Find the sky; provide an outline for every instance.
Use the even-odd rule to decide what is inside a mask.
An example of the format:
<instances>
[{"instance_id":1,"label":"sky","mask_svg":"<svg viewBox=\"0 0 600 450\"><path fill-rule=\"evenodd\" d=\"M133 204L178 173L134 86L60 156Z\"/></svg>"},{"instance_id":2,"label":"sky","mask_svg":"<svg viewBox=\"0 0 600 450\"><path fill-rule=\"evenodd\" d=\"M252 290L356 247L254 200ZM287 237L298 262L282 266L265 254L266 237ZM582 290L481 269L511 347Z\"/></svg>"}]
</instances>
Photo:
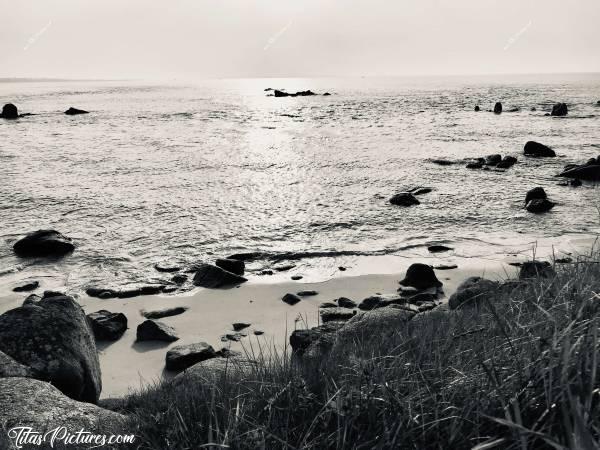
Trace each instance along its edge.
<instances>
[{"instance_id":1,"label":"sky","mask_svg":"<svg viewBox=\"0 0 600 450\"><path fill-rule=\"evenodd\" d=\"M600 0L171 0L162 2L151 0L0 0L0 78L17 77L180 79L239 77L373 76L523 73L600 72Z\"/></svg>"}]
</instances>

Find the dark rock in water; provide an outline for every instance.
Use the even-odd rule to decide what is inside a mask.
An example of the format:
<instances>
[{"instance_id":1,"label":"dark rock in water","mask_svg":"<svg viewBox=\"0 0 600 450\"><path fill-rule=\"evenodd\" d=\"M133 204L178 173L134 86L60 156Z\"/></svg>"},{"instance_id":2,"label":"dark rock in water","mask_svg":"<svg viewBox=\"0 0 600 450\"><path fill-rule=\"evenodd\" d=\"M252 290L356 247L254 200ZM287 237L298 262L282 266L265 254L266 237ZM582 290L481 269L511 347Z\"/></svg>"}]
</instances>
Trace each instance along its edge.
<instances>
[{"instance_id":1,"label":"dark rock in water","mask_svg":"<svg viewBox=\"0 0 600 450\"><path fill-rule=\"evenodd\" d=\"M507 169L511 167L517 163L517 158L510 156L506 155L496 166L498 168L503 169Z\"/></svg>"},{"instance_id":2,"label":"dark rock in water","mask_svg":"<svg viewBox=\"0 0 600 450\"><path fill-rule=\"evenodd\" d=\"M90 112L72 107L69 108L69 109L65 111L65 114L68 115L74 115L87 114Z\"/></svg>"},{"instance_id":3,"label":"dark rock in water","mask_svg":"<svg viewBox=\"0 0 600 450\"><path fill-rule=\"evenodd\" d=\"M485 157L485 164L488 165L496 165L502 161L502 156L499 154L492 154Z\"/></svg>"},{"instance_id":4,"label":"dark rock in water","mask_svg":"<svg viewBox=\"0 0 600 450\"><path fill-rule=\"evenodd\" d=\"M556 273L550 263L546 261L527 261L522 264L520 270L519 276L519 280L525 280L535 278L550 278L556 275Z\"/></svg>"},{"instance_id":5,"label":"dark rock in water","mask_svg":"<svg viewBox=\"0 0 600 450\"><path fill-rule=\"evenodd\" d=\"M183 274L175 274L171 279L172 282L178 285L180 285L184 284L187 280L188 279L187 275Z\"/></svg>"},{"instance_id":6,"label":"dark rock in water","mask_svg":"<svg viewBox=\"0 0 600 450\"><path fill-rule=\"evenodd\" d=\"M509 110L507 111L510 112L519 112L520 110L520 108L516 107L514 107Z\"/></svg>"},{"instance_id":7,"label":"dark rock in water","mask_svg":"<svg viewBox=\"0 0 600 450\"><path fill-rule=\"evenodd\" d=\"M66 295L62 292L58 291L46 290L45 292L44 290L42 297L43 299L47 298L56 297L61 297Z\"/></svg>"},{"instance_id":8,"label":"dark rock in water","mask_svg":"<svg viewBox=\"0 0 600 450\"><path fill-rule=\"evenodd\" d=\"M98 399L102 388L99 360L93 335L82 308L71 297L63 296L43 298L37 304L19 307L8 311L0 316L0 350L22 364L30 367L36 371L39 379L50 382L65 394L73 399L95 403Z\"/></svg>"},{"instance_id":9,"label":"dark rock in water","mask_svg":"<svg viewBox=\"0 0 600 450\"><path fill-rule=\"evenodd\" d=\"M301 291L296 294L297 296L301 297L314 296L318 295L318 292L313 290L304 290L306 291Z\"/></svg>"},{"instance_id":10,"label":"dark rock in water","mask_svg":"<svg viewBox=\"0 0 600 450\"><path fill-rule=\"evenodd\" d=\"M204 342L194 344L175 346L168 351L166 355L166 369L172 371L180 371L186 369L199 362L218 356L213 347Z\"/></svg>"},{"instance_id":11,"label":"dark rock in water","mask_svg":"<svg viewBox=\"0 0 600 450\"><path fill-rule=\"evenodd\" d=\"M295 276L291 276L291 279L295 281L301 280L304 277L300 275L293 275Z\"/></svg>"},{"instance_id":12,"label":"dark rock in water","mask_svg":"<svg viewBox=\"0 0 600 450\"><path fill-rule=\"evenodd\" d=\"M578 187L582 185L582 181L579 179L574 179L570 180L569 184L574 187Z\"/></svg>"},{"instance_id":13,"label":"dark rock in water","mask_svg":"<svg viewBox=\"0 0 600 450\"><path fill-rule=\"evenodd\" d=\"M346 321L352 318L356 313L356 311L345 308L327 308L319 310L321 321L324 323L335 321Z\"/></svg>"},{"instance_id":14,"label":"dark rock in water","mask_svg":"<svg viewBox=\"0 0 600 450\"><path fill-rule=\"evenodd\" d=\"M588 181L600 181L600 165L586 165L582 166L578 166L562 172L559 176L569 178Z\"/></svg>"},{"instance_id":15,"label":"dark rock in water","mask_svg":"<svg viewBox=\"0 0 600 450\"><path fill-rule=\"evenodd\" d=\"M5 430L15 429L32 430L41 437L45 437L41 445L25 445L21 448L32 449L69 448L73 450L87 448L113 448L126 449L128 445L112 446L99 446L85 440L87 436L100 437L132 435L135 426L132 421L123 415L91 404L70 399L49 383L31 378L11 377L9 378L0 378L0 420ZM64 441L64 446L60 438L62 432L68 432L70 437L75 439L80 430L84 430L79 444L69 444ZM3 445L4 430L0 439L0 449L17 449L12 439L8 445ZM59 438L51 445L51 439L55 431Z\"/></svg>"},{"instance_id":16,"label":"dark rock in water","mask_svg":"<svg viewBox=\"0 0 600 450\"><path fill-rule=\"evenodd\" d=\"M420 290L422 290L434 287L440 287L444 284L438 280L434 272L433 268L429 265L418 263L411 265L408 269L405 278L399 283L404 286L410 286Z\"/></svg>"},{"instance_id":17,"label":"dark rock in water","mask_svg":"<svg viewBox=\"0 0 600 450\"><path fill-rule=\"evenodd\" d=\"M158 319L166 317L169 317L182 314L188 310L188 307L172 307L170 308L165 308L160 310L148 311L143 311L142 314L146 319Z\"/></svg>"},{"instance_id":18,"label":"dark rock in water","mask_svg":"<svg viewBox=\"0 0 600 450\"><path fill-rule=\"evenodd\" d=\"M408 192L416 196L419 195L423 195L432 192L433 189L428 187L417 187L410 189Z\"/></svg>"},{"instance_id":19,"label":"dark rock in water","mask_svg":"<svg viewBox=\"0 0 600 450\"><path fill-rule=\"evenodd\" d=\"M498 284L490 280L479 277L470 277L463 281L458 287L455 293L450 296L449 301L449 307L452 309L456 309L466 304L470 306L488 299L494 295L498 288Z\"/></svg>"},{"instance_id":20,"label":"dark rock in water","mask_svg":"<svg viewBox=\"0 0 600 450\"><path fill-rule=\"evenodd\" d=\"M237 275L244 275L245 269L245 265L244 261L232 259L217 259L215 263L216 266L229 272L233 273Z\"/></svg>"},{"instance_id":21,"label":"dark rock in water","mask_svg":"<svg viewBox=\"0 0 600 450\"><path fill-rule=\"evenodd\" d=\"M239 260L242 261L252 261L264 258L267 256L264 252L250 252L246 253L239 253L228 256L227 259Z\"/></svg>"},{"instance_id":22,"label":"dark rock in water","mask_svg":"<svg viewBox=\"0 0 600 450\"><path fill-rule=\"evenodd\" d=\"M27 235L14 244L13 249L18 256L29 257L33 256L35 257L62 256L73 251L75 247L72 242L71 239L54 230L38 230Z\"/></svg>"},{"instance_id":23,"label":"dark rock in water","mask_svg":"<svg viewBox=\"0 0 600 450\"><path fill-rule=\"evenodd\" d=\"M331 93L327 92L326 91L325 93L321 95L325 96L331 96Z\"/></svg>"},{"instance_id":24,"label":"dark rock in water","mask_svg":"<svg viewBox=\"0 0 600 450\"><path fill-rule=\"evenodd\" d=\"M414 205L419 205L420 203L413 194L407 192L403 192L393 196L389 201L392 205L403 206L407 207Z\"/></svg>"},{"instance_id":25,"label":"dark rock in water","mask_svg":"<svg viewBox=\"0 0 600 450\"><path fill-rule=\"evenodd\" d=\"M346 267L340 266L338 268L339 271L345 271L348 269L344 268Z\"/></svg>"},{"instance_id":26,"label":"dark rock in water","mask_svg":"<svg viewBox=\"0 0 600 450\"><path fill-rule=\"evenodd\" d=\"M552 209L555 205L554 203L546 199L536 199L529 201L526 205L526 210L532 213L543 213L548 211Z\"/></svg>"},{"instance_id":27,"label":"dark rock in water","mask_svg":"<svg viewBox=\"0 0 600 450\"><path fill-rule=\"evenodd\" d=\"M290 305L294 305L301 301L301 298L296 295L291 293L287 293L282 297L282 301Z\"/></svg>"},{"instance_id":28,"label":"dark rock in water","mask_svg":"<svg viewBox=\"0 0 600 450\"><path fill-rule=\"evenodd\" d=\"M274 272L271 270L264 270L260 272L259 271L259 275L266 275L270 276L274 275Z\"/></svg>"},{"instance_id":29,"label":"dark rock in water","mask_svg":"<svg viewBox=\"0 0 600 450\"><path fill-rule=\"evenodd\" d=\"M13 292L26 292L31 291L37 289L40 285L38 281L30 281L32 282L27 282L13 288Z\"/></svg>"},{"instance_id":30,"label":"dark rock in water","mask_svg":"<svg viewBox=\"0 0 600 450\"><path fill-rule=\"evenodd\" d=\"M454 249L443 245L432 245L428 247L428 251L431 253L437 253L449 251L453 250Z\"/></svg>"},{"instance_id":31,"label":"dark rock in water","mask_svg":"<svg viewBox=\"0 0 600 450\"><path fill-rule=\"evenodd\" d=\"M180 270L181 270L181 268L178 264L168 261L162 261L155 264L154 267L158 272L169 273L176 272Z\"/></svg>"},{"instance_id":32,"label":"dark rock in water","mask_svg":"<svg viewBox=\"0 0 600 450\"><path fill-rule=\"evenodd\" d=\"M247 281L247 279L219 267L207 264L201 264L198 268L193 280L194 285L207 288L218 288L241 284L242 283Z\"/></svg>"},{"instance_id":33,"label":"dark rock in water","mask_svg":"<svg viewBox=\"0 0 600 450\"><path fill-rule=\"evenodd\" d=\"M179 339L174 329L170 326L158 321L149 319L137 326L137 341L159 341L172 342Z\"/></svg>"},{"instance_id":34,"label":"dark rock in water","mask_svg":"<svg viewBox=\"0 0 600 450\"><path fill-rule=\"evenodd\" d=\"M2 109L2 113L0 113L0 118L9 119L17 119L19 116L17 107L13 104L9 103L4 105Z\"/></svg>"},{"instance_id":35,"label":"dark rock in water","mask_svg":"<svg viewBox=\"0 0 600 450\"><path fill-rule=\"evenodd\" d=\"M553 108L551 114L551 116L566 116L568 113L568 109L567 104L563 103L558 103L553 106Z\"/></svg>"},{"instance_id":36,"label":"dark rock in water","mask_svg":"<svg viewBox=\"0 0 600 450\"><path fill-rule=\"evenodd\" d=\"M337 306L344 308L353 308L357 307L357 303L354 301L348 298L344 297L341 297L337 299L336 298L335 303L337 303Z\"/></svg>"},{"instance_id":37,"label":"dark rock in water","mask_svg":"<svg viewBox=\"0 0 600 450\"><path fill-rule=\"evenodd\" d=\"M439 265L434 267L435 270L451 270L459 268L457 267L459 266L455 264L451 264L449 265Z\"/></svg>"},{"instance_id":38,"label":"dark rock in water","mask_svg":"<svg viewBox=\"0 0 600 450\"><path fill-rule=\"evenodd\" d=\"M481 111L480 110L480 106L478 105L477 105L474 107L474 111L477 112Z\"/></svg>"},{"instance_id":39,"label":"dark rock in water","mask_svg":"<svg viewBox=\"0 0 600 450\"><path fill-rule=\"evenodd\" d=\"M104 299L114 298L118 297L119 292L115 290L111 289L91 287L86 289L86 294L91 297L99 298Z\"/></svg>"},{"instance_id":40,"label":"dark rock in water","mask_svg":"<svg viewBox=\"0 0 600 450\"><path fill-rule=\"evenodd\" d=\"M542 200L547 199L547 195L545 191L542 187L535 187L527 192L525 200L525 204L529 203L529 201L536 199L540 199Z\"/></svg>"},{"instance_id":41,"label":"dark rock in water","mask_svg":"<svg viewBox=\"0 0 600 450\"><path fill-rule=\"evenodd\" d=\"M251 326L251 325L252 324L248 323L237 322L232 324L232 327L234 331L239 331L243 329L247 328Z\"/></svg>"},{"instance_id":42,"label":"dark rock in water","mask_svg":"<svg viewBox=\"0 0 600 450\"><path fill-rule=\"evenodd\" d=\"M303 91L299 91L295 93L289 93L279 90L274 90L274 97L286 97L307 96L312 96L317 95L317 94L309 90Z\"/></svg>"},{"instance_id":43,"label":"dark rock in water","mask_svg":"<svg viewBox=\"0 0 600 450\"><path fill-rule=\"evenodd\" d=\"M22 305L22 306L31 305L36 305L39 301L43 300L41 299L43 298L38 295L34 294L30 294L24 301Z\"/></svg>"},{"instance_id":44,"label":"dark rock in water","mask_svg":"<svg viewBox=\"0 0 600 450\"><path fill-rule=\"evenodd\" d=\"M95 337L97 341L116 341L124 334L127 328L127 317L121 313L115 313L105 310L101 310L96 312L88 314L87 317L91 325Z\"/></svg>"},{"instance_id":45,"label":"dark rock in water","mask_svg":"<svg viewBox=\"0 0 600 450\"><path fill-rule=\"evenodd\" d=\"M433 159L429 161L434 164L436 164L442 166L448 166L456 164L456 163L457 162L444 159Z\"/></svg>"},{"instance_id":46,"label":"dark rock in water","mask_svg":"<svg viewBox=\"0 0 600 450\"><path fill-rule=\"evenodd\" d=\"M164 287L163 287L161 292L167 294L175 292L178 288L177 286L166 286Z\"/></svg>"},{"instance_id":47,"label":"dark rock in water","mask_svg":"<svg viewBox=\"0 0 600 450\"><path fill-rule=\"evenodd\" d=\"M498 102L497 102L494 107L493 113L498 114L502 113L502 103Z\"/></svg>"},{"instance_id":48,"label":"dark rock in water","mask_svg":"<svg viewBox=\"0 0 600 450\"><path fill-rule=\"evenodd\" d=\"M528 141L524 147L524 154L528 156L543 157L555 157L556 153L550 148L544 145L534 141Z\"/></svg>"}]
</instances>

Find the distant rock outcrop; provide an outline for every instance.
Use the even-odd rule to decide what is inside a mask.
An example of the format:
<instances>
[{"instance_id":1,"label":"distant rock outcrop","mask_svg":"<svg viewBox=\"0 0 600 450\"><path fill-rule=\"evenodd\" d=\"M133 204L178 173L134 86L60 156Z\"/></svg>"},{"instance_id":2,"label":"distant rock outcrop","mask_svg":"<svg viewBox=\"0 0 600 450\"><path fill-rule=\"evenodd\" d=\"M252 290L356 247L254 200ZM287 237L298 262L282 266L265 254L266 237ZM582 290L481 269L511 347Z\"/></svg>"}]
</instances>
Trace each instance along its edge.
<instances>
[{"instance_id":1,"label":"distant rock outcrop","mask_svg":"<svg viewBox=\"0 0 600 450\"><path fill-rule=\"evenodd\" d=\"M115 313L105 310L101 310L96 312L88 314L87 316L92 328L95 337L97 341L116 341L123 335L127 328L127 317L121 313Z\"/></svg>"},{"instance_id":2,"label":"distant rock outcrop","mask_svg":"<svg viewBox=\"0 0 600 450\"><path fill-rule=\"evenodd\" d=\"M479 277L470 277L463 281L458 287L455 293L450 296L449 301L449 307L452 309L456 309L464 305L475 305L482 301L487 300L493 295L498 287L498 284L492 281Z\"/></svg>"},{"instance_id":3,"label":"distant rock outcrop","mask_svg":"<svg viewBox=\"0 0 600 450\"><path fill-rule=\"evenodd\" d=\"M196 273L193 280L194 285L207 288L218 288L236 285L238 285L247 281L247 279L219 267L208 264L201 264L196 267Z\"/></svg>"},{"instance_id":4,"label":"distant rock outcrop","mask_svg":"<svg viewBox=\"0 0 600 450\"><path fill-rule=\"evenodd\" d=\"M149 319L137 326L136 341L157 341L172 342L178 340L179 338L177 334L173 328L165 323Z\"/></svg>"},{"instance_id":5,"label":"distant rock outcrop","mask_svg":"<svg viewBox=\"0 0 600 450\"><path fill-rule=\"evenodd\" d=\"M166 369L172 371L181 371L199 362L218 356L213 347L204 342L194 344L175 346L168 351L166 355Z\"/></svg>"},{"instance_id":6,"label":"distant rock outcrop","mask_svg":"<svg viewBox=\"0 0 600 450\"><path fill-rule=\"evenodd\" d=\"M444 284L438 280L435 274L432 266L420 263L414 263L408 269L405 278L400 283L401 285L406 286L413 287L419 290L423 290L431 288L436 288L440 287Z\"/></svg>"},{"instance_id":7,"label":"distant rock outcrop","mask_svg":"<svg viewBox=\"0 0 600 450\"><path fill-rule=\"evenodd\" d=\"M551 114L551 116L566 116L568 113L568 107L566 103L558 103L553 106L553 108Z\"/></svg>"},{"instance_id":8,"label":"distant rock outcrop","mask_svg":"<svg viewBox=\"0 0 600 450\"><path fill-rule=\"evenodd\" d=\"M217 259L215 263L216 266L227 271L241 276L244 275L245 269L245 265L244 261L240 260L226 258L224 259Z\"/></svg>"},{"instance_id":9,"label":"distant rock outcrop","mask_svg":"<svg viewBox=\"0 0 600 450\"><path fill-rule=\"evenodd\" d=\"M528 141L524 147L524 153L526 156L543 157L556 157L556 153L550 148L540 143L533 141Z\"/></svg>"},{"instance_id":10,"label":"distant rock outcrop","mask_svg":"<svg viewBox=\"0 0 600 450\"><path fill-rule=\"evenodd\" d=\"M75 247L71 239L54 230L38 230L27 235L15 243L13 247L14 251L18 256L30 257L62 256L73 251Z\"/></svg>"}]
</instances>

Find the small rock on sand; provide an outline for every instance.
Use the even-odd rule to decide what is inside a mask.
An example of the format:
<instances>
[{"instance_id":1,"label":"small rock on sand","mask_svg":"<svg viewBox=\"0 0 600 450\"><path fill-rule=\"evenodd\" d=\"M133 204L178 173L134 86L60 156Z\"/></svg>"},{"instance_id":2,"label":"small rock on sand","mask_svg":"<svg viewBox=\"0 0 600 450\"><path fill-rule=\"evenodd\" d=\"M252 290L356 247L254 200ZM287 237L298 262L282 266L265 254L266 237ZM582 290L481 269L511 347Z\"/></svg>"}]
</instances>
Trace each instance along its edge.
<instances>
[{"instance_id":1,"label":"small rock on sand","mask_svg":"<svg viewBox=\"0 0 600 450\"><path fill-rule=\"evenodd\" d=\"M172 342L179 339L174 329L170 326L162 322L149 319L137 326L137 341L157 341Z\"/></svg>"},{"instance_id":2,"label":"small rock on sand","mask_svg":"<svg viewBox=\"0 0 600 450\"><path fill-rule=\"evenodd\" d=\"M287 293L282 297L282 301L290 305L294 305L301 301L301 298L296 295L291 293Z\"/></svg>"}]
</instances>

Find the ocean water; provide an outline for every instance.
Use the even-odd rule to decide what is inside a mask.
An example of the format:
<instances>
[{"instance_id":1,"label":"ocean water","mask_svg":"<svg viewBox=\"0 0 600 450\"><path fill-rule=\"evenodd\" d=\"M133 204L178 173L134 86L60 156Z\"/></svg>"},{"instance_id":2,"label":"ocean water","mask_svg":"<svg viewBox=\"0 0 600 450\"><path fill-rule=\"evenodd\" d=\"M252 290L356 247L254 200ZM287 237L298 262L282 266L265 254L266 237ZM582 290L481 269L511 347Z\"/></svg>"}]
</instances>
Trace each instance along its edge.
<instances>
[{"instance_id":1,"label":"ocean water","mask_svg":"<svg viewBox=\"0 0 600 450\"><path fill-rule=\"evenodd\" d=\"M0 120L0 288L32 276L43 277L43 284L76 292L89 285L118 286L169 279L152 267L165 258L184 264L247 251L287 253L302 273L324 278L338 275L337 266L361 266L361 259L384 255L428 258L426 246L439 241L456 249L447 257L499 258L540 240L555 240L559 247L565 236L586 236L600 231L598 188L588 185L577 188L559 186L556 176L567 163L580 163L600 153L600 74L490 77L224 80L162 83L127 81L30 82L0 81L0 103L15 102L22 113L37 114L14 121ZM24 233L42 228L54 228L75 239L77 251L59 261L17 259L11 245ZM494 153L516 155L520 162L506 172L468 170L461 164L445 167L430 163L432 158L458 159L483 156ZM531 215L523 209L526 190L542 185L557 205L549 214ZM406 208L390 206L389 197L412 186L428 186L435 190L420 197L421 205ZM523 144L534 139L555 148L559 158L531 160L522 156ZM275 98L266 96L268 87L333 93L329 96ZM570 105L567 118L544 117L559 100ZM506 111L517 106L521 111L495 115L486 111L501 100ZM91 114L71 117L61 113L70 106L86 109ZM250 269L269 267L273 261L256 261ZM477 103L483 111L472 111Z\"/></svg>"}]
</instances>

